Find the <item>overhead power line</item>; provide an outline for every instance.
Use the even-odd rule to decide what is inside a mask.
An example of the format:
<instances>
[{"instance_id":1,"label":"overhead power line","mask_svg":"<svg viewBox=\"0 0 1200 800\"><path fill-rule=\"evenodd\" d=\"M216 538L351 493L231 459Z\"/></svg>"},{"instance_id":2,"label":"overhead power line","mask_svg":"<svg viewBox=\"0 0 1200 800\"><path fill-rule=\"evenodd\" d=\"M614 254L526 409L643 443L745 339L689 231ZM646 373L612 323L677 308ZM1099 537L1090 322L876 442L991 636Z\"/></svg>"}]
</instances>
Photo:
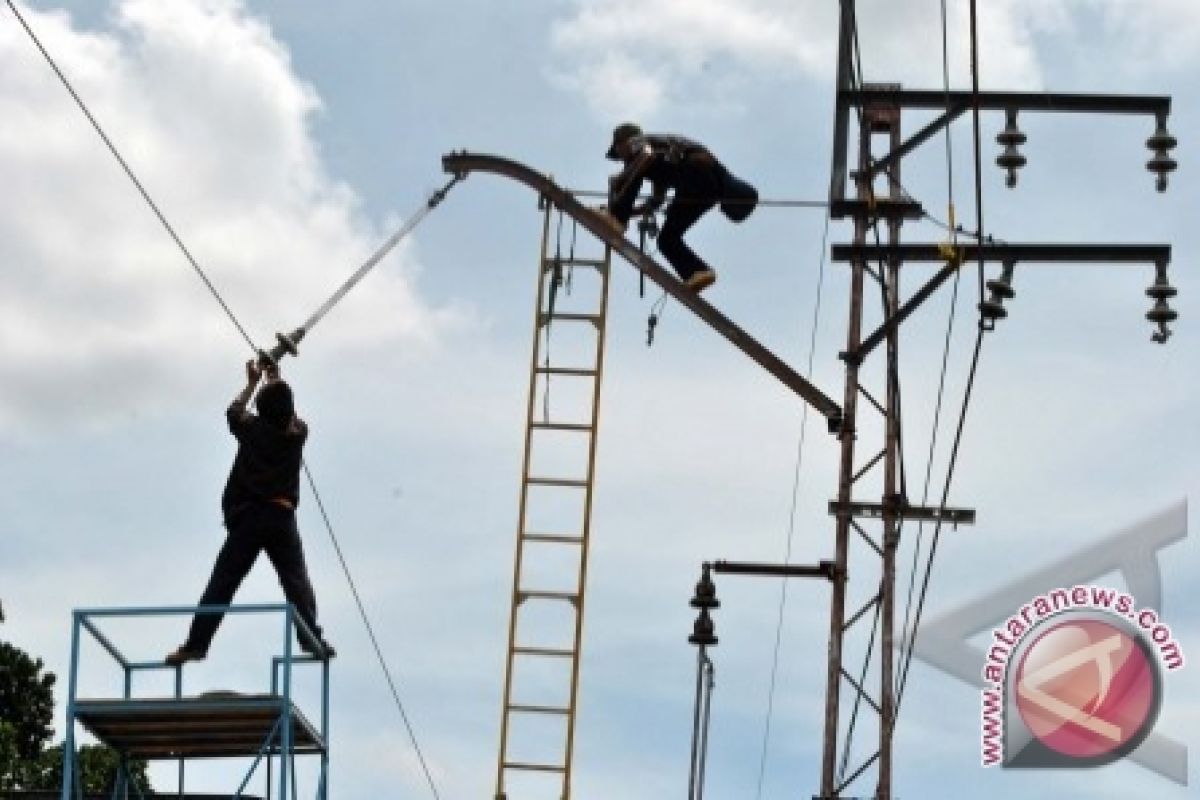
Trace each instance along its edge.
<instances>
[{"instance_id":1,"label":"overhead power line","mask_svg":"<svg viewBox=\"0 0 1200 800\"><path fill-rule=\"evenodd\" d=\"M255 344L236 316L155 202L115 146L25 19L12 0L6 0L7 5L96 132L184 256L251 350L256 350Z\"/></svg>"},{"instance_id":2,"label":"overhead power line","mask_svg":"<svg viewBox=\"0 0 1200 800\"><path fill-rule=\"evenodd\" d=\"M755 798L762 798L766 766L773 716L784 615L787 603L788 580L784 577L781 581L779 602L768 693L768 699ZM809 411L809 405L805 402L802 409L801 421L792 486L788 528L786 540L784 564L791 564L801 474ZM809 335L809 347L805 377L811 379L813 370L816 341L822 303L828 239L831 219L826 215L820 249L819 266L813 315Z\"/></svg>"}]
</instances>

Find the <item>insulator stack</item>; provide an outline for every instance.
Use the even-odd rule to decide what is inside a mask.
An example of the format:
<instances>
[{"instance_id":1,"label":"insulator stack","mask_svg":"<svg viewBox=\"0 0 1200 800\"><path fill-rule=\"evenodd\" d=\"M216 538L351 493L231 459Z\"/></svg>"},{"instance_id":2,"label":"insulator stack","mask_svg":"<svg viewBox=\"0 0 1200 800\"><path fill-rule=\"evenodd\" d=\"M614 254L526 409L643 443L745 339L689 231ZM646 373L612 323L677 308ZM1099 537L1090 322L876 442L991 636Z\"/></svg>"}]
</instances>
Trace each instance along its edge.
<instances>
[{"instance_id":1,"label":"insulator stack","mask_svg":"<svg viewBox=\"0 0 1200 800\"><path fill-rule=\"evenodd\" d=\"M986 285L991 293L990 297L979 304L979 311L986 322L993 324L997 320L1007 318L1007 312L1003 304L1005 300L1009 300L1016 296L1012 285L1013 275L1015 268L1015 261L1004 261L1000 278L989 280Z\"/></svg>"},{"instance_id":2,"label":"insulator stack","mask_svg":"<svg viewBox=\"0 0 1200 800\"><path fill-rule=\"evenodd\" d=\"M716 596L716 590L715 585L711 578L711 564L705 563L702 568L702 575L695 588L695 593L689 604L694 608L700 609L694 624L693 632L688 638L689 643L703 647L717 644L718 640L715 634L715 626L708 610L720 607L720 603Z\"/></svg>"},{"instance_id":3,"label":"insulator stack","mask_svg":"<svg viewBox=\"0 0 1200 800\"><path fill-rule=\"evenodd\" d=\"M1006 183L1007 188L1014 188L1017 183L1017 170L1024 167L1027 162L1026 157L1018 150L1019 146L1025 144L1027 137L1017 126L1017 112L1014 108L1006 111L1006 126L996 137L996 141L1005 149L996 159L997 165L1007 170Z\"/></svg>"},{"instance_id":4,"label":"insulator stack","mask_svg":"<svg viewBox=\"0 0 1200 800\"><path fill-rule=\"evenodd\" d=\"M1157 116L1157 125L1154 134L1146 140L1146 146L1155 154L1147 163L1147 169L1157 176L1156 187L1159 192L1166 192L1169 174L1177 168L1177 163L1169 154L1177 145L1177 139L1167 131L1165 115L1161 114Z\"/></svg>"},{"instance_id":5,"label":"insulator stack","mask_svg":"<svg viewBox=\"0 0 1200 800\"><path fill-rule=\"evenodd\" d=\"M701 579L696 583L694 596L690 602L691 607L699 609L711 609L720 607L720 603L716 596L716 590L715 585L711 578L711 566L707 563L703 565Z\"/></svg>"},{"instance_id":6,"label":"insulator stack","mask_svg":"<svg viewBox=\"0 0 1200 800\"><path fill-rule=\"evenodd\" d=\"M1168 324L1178 318L1178 312L1171 308L1168 301L1178 293L1176 288L1170 285L1168 280L1166 263L1158 263L1156 267L1156 278L1154 284L1146 290L1146 294L1155 301L1153 306L1146 314L1146 318L1156 325L1158 329L1152 334L1152 341L1162 344L1172 335Z\"/></svg>"}]
</instances>

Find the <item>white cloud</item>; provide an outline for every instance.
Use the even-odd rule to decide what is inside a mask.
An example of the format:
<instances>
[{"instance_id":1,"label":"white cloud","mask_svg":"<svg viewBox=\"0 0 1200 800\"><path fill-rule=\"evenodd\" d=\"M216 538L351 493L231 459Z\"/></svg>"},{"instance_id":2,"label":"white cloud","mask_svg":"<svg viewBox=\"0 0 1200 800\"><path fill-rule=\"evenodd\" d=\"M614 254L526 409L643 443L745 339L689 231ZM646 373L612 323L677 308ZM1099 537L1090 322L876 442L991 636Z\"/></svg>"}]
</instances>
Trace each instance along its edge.
<instances>
[{"instance_id":1,"label":"white cloud","mask_svg":"<svg viewBox=\"0 0 1200 800\"><path fill-rule=\"evenodd\" d=\"M570 13L552 26L551 41L558 58L558 69L569 76L560 82L581 93L594 113L606 119L650 115L672 102L727 103L738 84L712 78L744 73L759 81L800 79L832 80L837 50L837 3L822 0L576 0ZM1060 51L1066 38L1092 49L1089 59L1122 65L1122 69L1144 69L1150 66L1180 67L1200 55L1200 6L1188 0L992 0L978 5L981 84L986 88L1037 90L1045 83L1046 57ZM936 87L942 85L942 38L939 0L858 0L858 20L864 79ZM958 89L970 85L969 2L952 0L946 5L951 85ZM1081 24L1098 13L1105 33L1079 42Z\"/></svg>"},{"instance_id":2,"label":"white cloud","mask_svg":"<svg viewBox=\"0 0 1200 800\"><path fill-rule=\"evenodd\" d=\"M315 90L295 75L287 52L263 21L250 17L239 0L122 0L114 6L112 30L83 32L66 13L22 12L256 341L269 345L271 330L297 326L386 235L385 226L363 218L355 192L326 173L309 127L321 104ZM206 372L247 352L184 259L88 125L19 25L0 25L0 119L0 164L7 188L0 200L0 257L5 265L0 303L0 431L61 418L69 394L89 396L85 416L94 421L142 407L194 385ZM372 289L353 294L322 329L323 351L370 340L430 343L456 314L428 307L414 291L412 250L403 246L371 276Z\"/></svg>"},{"instance_id":3,"label":"white cloud","mask_svg":"<svg viewBox=\"0 0 1200 800\"><path fill-rule=\"evenodd\" d=\"M648 115L682 91L682 87L700 88L700 99L711 100L701 86L712 61L727 60L741 68L789 73L818 71L836 52L836 39L815 32L832 29L836 16L832 4L801 4L769 0L578 0L571 16L552 25L551 40L572 80L566 82L585 96L594 111L603 117Z\"/></svg>"},{"instance_id":4,"label":"white cloud","mask_svg":"<svg viewBox=\"0 0 1200 800\"><path fill-rule=\"evenodd\" d=\"M1104 16L1109 36L1120 42L1124 51L1130 55L1120 60L1127 68L1143 70L1156 67L1175 69L1195 64L1200 57L1200 5L1190 0L1076 0L1100 11Z\"/></svg>"}]
</instances>

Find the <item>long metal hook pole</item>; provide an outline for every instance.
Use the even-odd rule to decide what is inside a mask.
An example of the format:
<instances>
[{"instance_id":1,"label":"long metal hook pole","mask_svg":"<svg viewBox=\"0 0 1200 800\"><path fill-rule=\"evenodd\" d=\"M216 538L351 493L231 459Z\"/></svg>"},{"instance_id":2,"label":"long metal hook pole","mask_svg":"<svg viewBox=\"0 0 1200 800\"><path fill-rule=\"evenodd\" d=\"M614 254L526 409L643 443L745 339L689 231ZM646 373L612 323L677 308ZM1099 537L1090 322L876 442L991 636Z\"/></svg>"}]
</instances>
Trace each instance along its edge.
<instances>
[{"instance_id":1,"label":"long metal hook pole","mask_svg":"<svg viewBox=\"0 0 1200 800\"><path fill-rule=\"evenodd\" d=\"M432 193L420 210L413 215L366 260L347 281L304 322L303 329L308 332L375 266L433 210L443 201L447 193L464 177L457 174L442 188Z\"/></svg>"},{"instance_id":2,"label":"long metal hook pole","mask_svg":"<svg viewBox=\"0 0 1200 800\"><path fill-rule=\"evenodd\" d=\"M301 326L288 334L276 333L277 343L270 351L260 351L260 361L276 363L286 354L297 355L297 345L328 312L373 268L402 240L414 230L426 216L442 202L450 189L465 178L465 174L455 174L446 185L432 193L421 208L415 213L372 254Z\"/></svg>"}]
</instances>

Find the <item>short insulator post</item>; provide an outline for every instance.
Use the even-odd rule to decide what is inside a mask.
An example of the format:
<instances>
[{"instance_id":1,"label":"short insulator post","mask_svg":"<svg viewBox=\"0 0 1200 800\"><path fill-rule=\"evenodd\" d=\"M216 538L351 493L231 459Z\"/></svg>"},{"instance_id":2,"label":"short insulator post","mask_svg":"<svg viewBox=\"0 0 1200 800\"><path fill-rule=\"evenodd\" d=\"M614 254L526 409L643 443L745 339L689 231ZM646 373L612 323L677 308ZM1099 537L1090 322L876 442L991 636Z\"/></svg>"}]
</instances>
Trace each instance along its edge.
<instances>
[{"instance_id":1,"label":"short insulator post","mask_svg":"<svg viewBox=\"0 0 1200 800\"><path fill-rule=\"evenodd\" d=\"M997 320L1007 318L1007 311L1004 306L1004 301L1015 297L1015 292L1012 286L1013 276L1015 268L1015 261L1007 260L1003 262L1002 274L997 278L988 281L986 285L992 295L977 306L986 325L993 326L986 329L991 330Z\"/></svg>"},{"instance_id":2,"label":"short insulator post","mask_svg":"<svg viewBox=\"0 0 1200 800\"><path fill-rule=\"evenodd\" d=\"M1017 127L1017 109L1007 109L1006 114L1006 126L996 137L996 141L1005 149L996 159L997 165L1007 170L1006 183L1007 188L1014 188L1017 183L1017 171L1025 166L1027 162L1026 157L1019 151L1019 147L1027 142L1027 136Z\"/></svg>"}]
</instances>

